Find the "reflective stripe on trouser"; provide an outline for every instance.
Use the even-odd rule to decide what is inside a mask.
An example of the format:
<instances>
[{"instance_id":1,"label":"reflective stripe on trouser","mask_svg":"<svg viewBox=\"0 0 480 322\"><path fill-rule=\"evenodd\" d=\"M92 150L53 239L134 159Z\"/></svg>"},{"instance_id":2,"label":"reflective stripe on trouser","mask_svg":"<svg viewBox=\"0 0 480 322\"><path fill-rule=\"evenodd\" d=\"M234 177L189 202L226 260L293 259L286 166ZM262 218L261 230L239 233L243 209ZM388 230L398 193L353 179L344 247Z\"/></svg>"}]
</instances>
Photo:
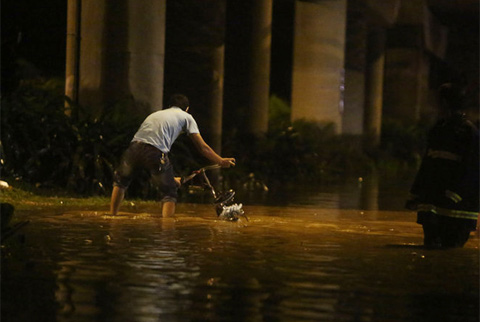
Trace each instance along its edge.
<instances>
[{"instance_id":1,"label":"reflective stripe on trouser","mask_svg":"<svg viewBox=\"0 0 480 322\"><path fill-rule=\"evenodd\" d=\"M451 209L444 208L435 206L436 205L428 204L422 204L418 205L417 211L429 211L436 214L455 218L461 218L466 219L477 220L479 215L479 213L474 211L470 211Z\"/></svg>"}]
</instances>

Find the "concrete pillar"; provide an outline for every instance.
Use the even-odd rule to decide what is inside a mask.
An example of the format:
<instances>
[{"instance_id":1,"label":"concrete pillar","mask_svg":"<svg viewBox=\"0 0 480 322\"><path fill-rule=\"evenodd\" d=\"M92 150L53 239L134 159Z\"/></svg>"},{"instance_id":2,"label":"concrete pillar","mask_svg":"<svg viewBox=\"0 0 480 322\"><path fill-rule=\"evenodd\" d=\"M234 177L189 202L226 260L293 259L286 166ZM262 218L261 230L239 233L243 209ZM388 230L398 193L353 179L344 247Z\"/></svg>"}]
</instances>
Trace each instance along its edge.
<instances>
[{"instance_id":1,"label":"concrete pillar","mask_svg":"<svg viewBox=\"0 0 480 322\"><path fill-rule=\"evenodd\" d=\"M368 138L367 143L370 147L375 147L379 145L380 141L382 118L383 94L384 71L385 55L385 30L380 27L376 27L369 31L368 40L367 65L366 74L366 95L364 121L364 127L365 133Z\"/></svg>"},{"instance_id":2,"label":"concrete pillar","mask_svg":"<svg viewBox=\"0 0 480 322\"><path fill-rule=\"evenodd\" d=\"M418 121L421 115L423 110L429 114L434 110L429 108L428 97L429 60L424 50L424 30L423 26L427 9L425 1L421 0L403 0L400 9L398 20L398 24L391 29L388 33L385 85L384 113L386 117L394 118L408 124Z\"/></svg>"},{"instance_id":3,"label":"concrete pillar","mask_svg":"<svg viewBox=\"0 0 480 322\"><path fill-rule=\"evenodd\" d=\"M368 176L364 178L363 182L361 184L361 188L360 209L369 210L378 210L379 194L380 191L379 186L379 176L377 172L373 170Z\"/></svg>"},{"instance_id":4,"label":"concrete pillar","mask_svg":"<svg viewBox=\"0 0 480 322\"><path fill-rule=\"evenodd\" d=\"M426 108L425 104L428 96L428 84L429 62L422 52L417 49L411 48L389 48L386 63L385 88L386 92L384 113L386 117L394 118L405 123L410 123L418 121L420 117L422 109Z\"/></svg>"},{"instance_id":5,"label":"concrete pillar","mask_svg":"<svg viewBox=\"0 0 480 322\"><path fill-rule=\"evenodd\" d=\"M195 98L196 95L192 96L191 105L194 107L192 112L199 123L200 129L205 139L208 143L217 153L221 153L222 141L223 100L224 76L224 45L219 46L213 46L206 51L207 56L206 58L208 65L208 74L200 79L205 82L204 92L199 94L197 102ZM204 105L199 108L198 103Z\"/></svg>"},{"instance_id":6,"label":"concrete pillar","mask_svg":"<svg viewBox=\"0 0 480 322\"><path fill-rule=\"evenodd\" d=\"M67 7L67 35L66 40L67 44L66 49L65 95L71 99L73 103L77 103L78 85L79 50L80 28L80 17L81 11L80 4L80 0L68 0ZM67 114L70 114L69 110L65 110Z\"/></svg>"},{"instance_id":7,"label":"concrete pillar","mask_svg":"<svg viewBox=\"0 0 480 322\"><path fill-rule=\"evenodd\" d=\"M164 64L165 16L166 0L82 0L80 64L80 77L79 100L82 106L97 108L105 106L126 98L133 98L135 102L151 110L159 109L162 105Z\"/></svg>"},{"instance_id":8,"label":"concrete pillar","mask_svg":"<svg viewBox=\"0 0 480 322\"><path fill-rule=\"evenodd\" d=\"M105 7L103 37L101 88L103 92L103 103L109 108L114 104L129 97L133 94L129 85L129 75L131 59L131 49L128 47L129 43L129 29L131 28L129 18L129 0L106 0ZM140 34L136 36L142 37Z\"/></svg>"},{"instance_id":9,"label":"concrete pillar","mask_svg":"<svg viewBox=\"0 0 480 322\"><path fill-rule=\"evenodd\" d=\"M342 133L342 116L343 104L342 91L343 87L346 16L346 0L316 1L297 1L295 11L294 53L292 89L292 120L304 119L321 123L334 123L338 133Z\"/></svg>"},{"instance_id":10,"label":"concrete pillar","mask_svg":"<svg viewBox=\"0 0 480 322\"><path fill-rule=\"evenodd\" d=\"M226 107L224 111L225 119L224 130L233 133L240 132L242 137L258 136L266 132L268 128L268 116L270 85L270 74L272 18L272 0L244 0L240 1L227 1L226 20L226 33L225 46L226 54L225 67L225 90L224 103Z\"/></svg>"},{"instance_id":11,"label":"concrete pillar","mask_svg":"<svg viewBox=\"0 0 480 322\"><path fill-rule=\"evenodd\" d=\"M251 2L252 8L252 22L251 37L250 60L251 60L249 78L249 89L248 93L249 97L248 113L249 117L247 125L247 131L252 134L256 135L264 133L268 130L268 110L269 104L270 74L272 11L272 0L255 0Z\"/></svg>"},{"instance_id":12,"label":"concrete pillar","mask_svg":"<svg viewBox=\"0 0 480 322\"><path fill-rule=\"evenodd\" d=\"M366 60L367 30L368 28L365 13L365 8L362 2L354 1L349 1L348 3L345 60L345 79L344 102L344 108L342 124L343 133L347 134L362 135L364 122L365 90L365 74Z\"/></svg>"},{"instance_id":13,"label":"concrete pillar","mask_svg":"<svg viewBox=\"0 0 480 322\"><path fill-rule=\"evenodd\" d=\"M190 112L195 118L205 140L216 152L220 153L221 147L223 109L225 20L226 4L225 0L207 0L203 1L191 0L176 0L167 2L167 23L165 73L165 94L169 96L174 93L180 92L188 96L190 101Z\"/></svg>"},{"instance_id":14,"label":"concrete pillar","mask_svg":"<svg viewBox=\"0 0 480 322\"><path fill-rule=\"evenodd\" d=\"M224 75L224 60L225 50L224 45L214 48L213 57L213 61L212 65L213 69L213 79L211 91L211 112L210 130L212 134L212 138L211 145L217 153L221 153L222 137L223 104Z\"/></svg>"},{"instance_id":15,"label":"concrete pillar","mask_svg":"<svg viewBox=\"0 0 480 322\"><path fill-rule=\"evenodd\" d=\"M165 28L166 0L130 0L128 6L129 16L128 43L128 47L130 55L129 70L129 84L130 90L136 102L149 107L151 111L161 109L163 102L164 68L165 46Z\"/></svg>"},{"instance_id":16,"label":"concrete pillar","mask_svg":"<svg viewBox=\"0 0 480 322\"><path fill-rule=\"evenodd\" d=\"M105 24L104 26L106 0L82 0L81 27L81 34L79 72L79 104L86 107L93 108L100 108L103 104L103 89L101 84L103 73L103 65L105 56L103 52L105 43L104 34Z\"/></svg>"}]
</instances>

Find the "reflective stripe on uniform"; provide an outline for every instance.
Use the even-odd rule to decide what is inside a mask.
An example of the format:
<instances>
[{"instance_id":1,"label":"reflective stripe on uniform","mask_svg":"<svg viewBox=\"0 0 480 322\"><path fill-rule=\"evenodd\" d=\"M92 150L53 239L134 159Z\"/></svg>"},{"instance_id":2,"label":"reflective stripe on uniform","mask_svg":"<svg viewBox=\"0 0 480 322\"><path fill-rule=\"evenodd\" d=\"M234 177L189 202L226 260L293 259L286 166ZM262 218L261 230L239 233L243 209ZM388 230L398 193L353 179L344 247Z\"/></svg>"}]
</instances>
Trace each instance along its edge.
<instances>
[{"instance_id":1,"label":"reflective stripe on uniform","mask_svg":"<svg viewBox=\"0 0 480 322\"><path fill-rule=\"evenodd\" d=\"M436 150L429 149L427 152L427 156L435 159L436 158L449 160L456 161L461 161L462 157L461 156L448 151Z\"/></svg>"},{"instance_id":2,"label":"reflective stripe on uniform","mask_svg":"<svg viewBox=\"0 0 480 322\"><path fill-rule=\"evenodd\" d=\"M434 205L430 204L419 204L417 210L418 211L426 211L431 212L436 214L450 217L468 219L473 220L477 220L479 215L479 213L474 211L470 211L450 209L438 207Z\"/></svg>"},{"instance_id":3,"label":"reflective stripe on uniform","mask_svg":"<svg viewBox=\"0 0 480 322\"><path fill-rule=\"evenodd\" d=\"M462 199L460 195L456 194L456 193L449 190L446 190L445 192L445 196L454 202L457 203L461 201L462 201Z\"/></svg>"}]
</instances>

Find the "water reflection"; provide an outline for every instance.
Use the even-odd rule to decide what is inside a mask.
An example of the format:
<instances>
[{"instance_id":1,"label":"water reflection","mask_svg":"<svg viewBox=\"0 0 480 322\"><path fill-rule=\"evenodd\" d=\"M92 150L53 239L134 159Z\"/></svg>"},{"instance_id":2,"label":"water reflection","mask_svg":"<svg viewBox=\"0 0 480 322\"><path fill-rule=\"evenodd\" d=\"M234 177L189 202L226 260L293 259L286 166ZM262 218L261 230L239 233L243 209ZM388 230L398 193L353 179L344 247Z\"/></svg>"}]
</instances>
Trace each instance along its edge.
<instances>
[{"instance_id":1,"label":"water reflection","mask_svg":"<svg viewBox=\"0 0 480 322\"><path fill-rule=\"evenodd\" d=\"M198 321L213 320L258 321L267 320L298 321L430 321L451 320L478 321L479 286L478 236L473 236L463 249L436 251L422 249L422 228L415 224L415 214L398 210L382 210L381 189L369 191L364 198L365 180L360 187L357 183L334 192L322 191L302 195L309 200L289 198L283 206L244 205L250 220L236 223L217 221L212 205L180 203L176 218L165 219L158 217L158 209L139 208L116 217L106 215L102 210L92 211L65 208L19 213L19 217L31 220L31 224L24 229L26 243L20 245L13 241L2 250L10 252L2 262L2 319L16 321ZM376 200L373 204L361 200Z\"/></svg>"},{"instance_id":2,"label":"water reflection","mask_svg":"<svg viewBox=\"0 0 480 322\"><path fill-rule=\"evenodd\" d=\"M331 209L349 209L372 210L403 210L405 201L408 196L409 189L411 184L411 178L404 178L400 180L381 180L380 174L372 173L365 177L358 177L349 179L345 182L339 183L322 184L317 186L313 185L273 186L268 193L261 191L237 191L237 195L236 199L240 202L245 201L251 204L271 205L278 206L299 205L303 206L308 205L315 205L319 207Z\"/></svg>"}]
</instances>

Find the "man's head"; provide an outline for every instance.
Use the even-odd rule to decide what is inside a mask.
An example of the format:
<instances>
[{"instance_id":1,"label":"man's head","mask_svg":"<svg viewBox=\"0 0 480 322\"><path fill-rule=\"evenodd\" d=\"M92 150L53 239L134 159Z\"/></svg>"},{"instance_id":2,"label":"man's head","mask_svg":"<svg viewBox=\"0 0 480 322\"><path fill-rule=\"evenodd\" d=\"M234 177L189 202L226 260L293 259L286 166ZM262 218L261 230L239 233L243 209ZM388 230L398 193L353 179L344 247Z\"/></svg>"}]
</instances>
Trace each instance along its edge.
<instances>
[{"instance_id":1,"label":"man's head","mask_svg":"<svg viewBox=\"0 0 480 322\"><path fill-rule=\"evenodd\" d=\"M177 107L178 107L185 111L187 110L189 106L189 102L188 98L185 95L181 94L175 94L171 96L168 102L168 106L169 108L174 106Z\"/></svg>"},{"instance_id":2,"label":"man's head","mask_svg":"<svg viewBox=\"0 0 480 322\"><path fill-rule=\"evenodd\" d=\"M459 86L455 84L451 83L446 83L441 85L438 91L439 98L442 105L448 109L453 111L462 110L464 107L464 94L463 89Z\"/></svg>"}]
</instances>

